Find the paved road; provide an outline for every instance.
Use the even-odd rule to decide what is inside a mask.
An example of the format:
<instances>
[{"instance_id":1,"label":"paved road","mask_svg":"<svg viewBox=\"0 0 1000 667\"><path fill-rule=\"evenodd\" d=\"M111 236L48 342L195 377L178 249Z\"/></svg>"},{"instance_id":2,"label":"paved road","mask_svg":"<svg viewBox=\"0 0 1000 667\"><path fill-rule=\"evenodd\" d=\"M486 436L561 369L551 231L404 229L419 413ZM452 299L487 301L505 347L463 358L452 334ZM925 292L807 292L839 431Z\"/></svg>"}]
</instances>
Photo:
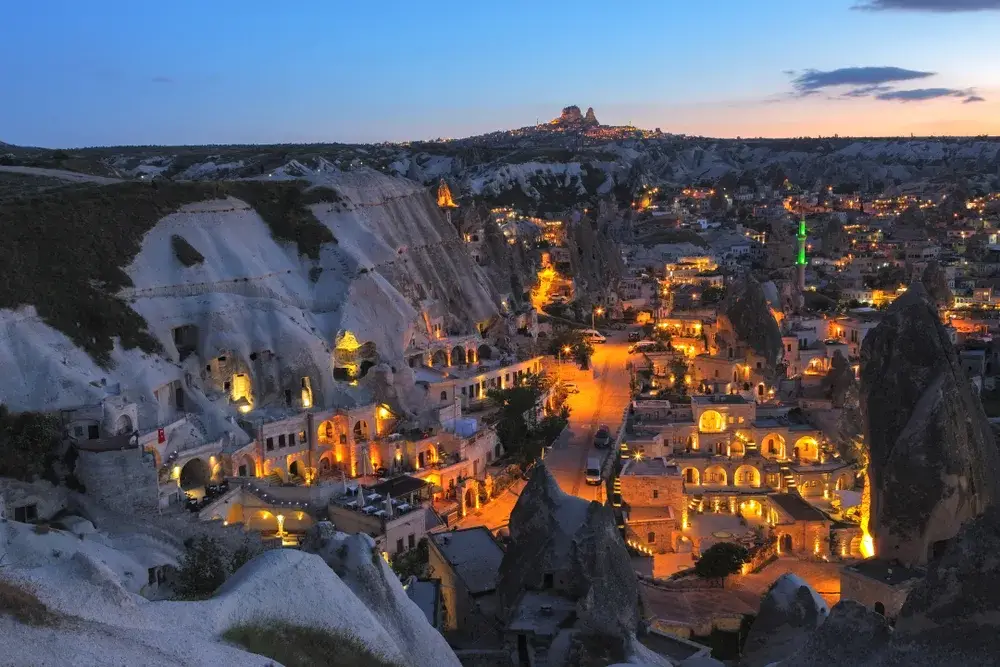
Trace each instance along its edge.
<instances>
[{"instance_id":1,"label":"paved road","mask_svg":"<svg viewBox=\"0 0 1000 667\"><path fill-rule=\"evenodd\" d=\"M590 500L605 501L605 486L588 486L584 480L587 457L598 454L607 454L608 450L597 451L593 445L594 435L601 424L609 425L613 436L617 433L623 412L630 399L629 374L626 365L628 358L627 334L623 332L612 332L607 343L595 346L595 353L589 371L581 371L573 364L565 362L559 370L563 378L577 383L580 393L569 396L568 402L571 412L568 432L546 453L545 462L565 492Z\"/></svg>"}]
</instances>

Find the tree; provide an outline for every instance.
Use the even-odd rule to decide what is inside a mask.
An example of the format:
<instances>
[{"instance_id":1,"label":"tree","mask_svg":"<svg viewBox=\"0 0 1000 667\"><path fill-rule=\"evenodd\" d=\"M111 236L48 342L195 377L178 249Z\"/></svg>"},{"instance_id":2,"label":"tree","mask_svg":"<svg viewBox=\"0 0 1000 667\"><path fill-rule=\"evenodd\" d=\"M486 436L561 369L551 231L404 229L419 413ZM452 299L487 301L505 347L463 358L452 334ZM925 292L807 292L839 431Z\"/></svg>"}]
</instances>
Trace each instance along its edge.
<instances>
[{"instance_id":1,"label":"tree","mask_svg":"<svg viewBox=\"0 0 1000 667\"><path fill-rule=\"evenodd\" d=\"M711 304L720 303L725 296L726 291L724 287L712 286L707 286L702 293L701 300L703 304Z\"/></svg>"},{"instance_id":2,"label":"tree","mask_svg":"<svg viewBox=\"0 0 1000 667\"><path fill-rule=\"evenodd\" d=\"M682 357L678 356L671 364L671 373L674 377L674 387L677 393L682 396L687 394L688 388L686 382L686 378L689 369Z\"/></svg>"},{"instance_id":3,"label":"tree","mask_svg":"<svg viewBox=\"0 0 1000 667\"><path fill-rule=\"evenodd\" d=\"M426 577L429 560L429 550L428 541L425 536L418 541L415 548L394 555L391 559L391 567L401 580L405 580L411 576L415 576L419 578Z\"/></svg>"},{"instance_id":4,"label":"tree","mask_svg":"<svg viewBox=\"0 0 1000 667\"><path fill-rule=\"evenodd\" d=\"M221 546L215 539L205 536L200 536L189 546L182 559L175 588L176 593L182 598L201 598L209 596L225 582L229 571Z\"/></svg>"},{"instance_id":5,"label":"tree","mask_svg":"<svg viewBox=\"0 0 1000 667\"><path fill-rule=\"evenodd\" d=\"M720 542L713 545L703 553L695 565L695 573L700 577L708 579L720 579L732 574L740 572L743 564L750 557L747 549L737 544L728 542Z\"/></svg>"},{"instance_id":6,"label":"tree","mask_svg":"<svg viewBox=\"0 0 1000 667\"><path fill-rule=\"evenodd\" d=\"M585 370L589 367L590 359L593 353L593 346L584 339L582 331L578 329L564 329L559 332L550 340L548 353L558 357L564 361L573 360Z\"/></svg>"},{"instance_id":7,"label":"tree","mask_svg":"<svg viewBox=\"0 0 1000 667\"><path fill-rule=\"evenodd\" d=\"M54 451L60 443L61 427L57 418L39 413L27 412L11 413L5 405L0 404L0 477L8 477L24 481L30 481L44 473Z\"/></svg>"},{"instance_id":8,"label":"tree","mask_svg":"<svg viewBox=\"0 0 1000 667\"><path fill-rule=\"evenodd\" d=\"M499 408L496 417L496 430L497 436L504 448L522 467L526 467L540 456L543 448L555 440L569 421L569 408L564 406L556 413L545 416L540 421L535 419L538 406L548 386L540 376L530 374L524 384L506 389L497 389L489 391L488 396L492 403Z\"/></svg>"}]
</instances>

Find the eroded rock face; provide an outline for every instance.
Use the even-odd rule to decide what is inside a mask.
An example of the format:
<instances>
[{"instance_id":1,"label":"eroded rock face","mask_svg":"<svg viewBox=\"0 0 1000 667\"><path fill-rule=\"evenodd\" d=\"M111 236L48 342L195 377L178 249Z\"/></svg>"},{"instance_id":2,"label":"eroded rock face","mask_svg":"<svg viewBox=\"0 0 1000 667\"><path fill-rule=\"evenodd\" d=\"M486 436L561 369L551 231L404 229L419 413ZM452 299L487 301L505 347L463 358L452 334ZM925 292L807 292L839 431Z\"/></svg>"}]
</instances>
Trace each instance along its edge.
<instances>
[{"instance_id":1,"label":"eroded rock face","mask_svg":"<svg viewBox=\"0 0 1000 667\"><path fill-rule=\"evenodd\" d=\"M378 621L392 636L401 653L409 658L409 664L442 667L446 665L458 667L459 663L441 635L429 625L417 606L409 599L395 575L378 553L374 540L364 533L350 534L339 532L328 522L319 522L305 535L301 551L319 555L364 604Z\"/></svg>"},{"instance_id":2,"label":"eroded rock face","mask_svg":"<svg viewBox=\"0 0 1000 667\"><path fill-rule=\"evenodd\" d=\"M952 294L948 284L948 280L944 270L936 260L931 260L924 270L921 276L921 283L927 291L931 299L936 303L939 308L946 307L950 305L952 298Z\"/></svg>"},{"instance_id":3,"label":"eroded rock face","mask_svg":"<svg viewBox=\"0 0 1000 667\"><path fill-rule=\"evenodd\" d=\"M958 661L950 664L995 664L1000 658L1000 540L1000 509L992 507L983 515L964 526L959 535L947 545L941 558L932 563L925 578L909 595L896 624L893 649L896 653L952 656ZM920 664L946 664L928 661Z\"/></svg>"},{"instance_id":4,"label":"eroded rock face","mask_svg":"<svg viewBox=\"0 0 1000 667\"><path fill-rule=\"evenodd\" d=\"M827 620L829 610L825 602L806 582L796 575L788 573L782 576L774 582L761 602L761 606L744 646L744 656L740 664L744 667L763 667L793 655L800 651L816 630Z\"/></svg>"},{"instance_id":5,"label":"eroded rock face","mask_svg":"<svg viewBox=\"0 0 1000 667\"><path fill-rule=\"evenodd\" d=\"M771 371L781 362L783 349L780 330L771 312L763 287L754 279L748 277L744 280L735 282L727 288L726 296L719 311L719 335L722 343L735 347L742 344L766 359Z\"/></svg>"},{"instance_id":6,"label":"eroded rock face","mask_svg":"<svg viewBox=\"0 0 1000 667\"><path fill-rule=\"evenodd\" d=\"M512 611L524 589L551 590L577 600L579 627L622 639L634 635L639 626L638 585L629 556L610 509L596 502L588 502L563 492L543 463L534 470L510 516L509 528L511 541L501 564L497 587L504 612Z\"/></svg>"},{"instance_id":7,"label":"eroded rock face","mask_svg":"<svg viewBox=\"0 0 1000 667\"><path fill-rule=\"evenodd\" d=\"M593 108L589 106L584 117L584 123L588 125L599 125L599 121L597 119Z\"/></svg>"},{"instance_id":8,"label":"eroded rock face","mask_svg":"<svg viewBox=\"0 0 1000 667\"><path fill-rule=\"evenodd\" d=\"M865 439L871 454L869 472L872 488L870 528L875 540L877 554L882 558L897 559L908 566L926 565L936 543L954 537L962 523L980 514L997 499L1000 459L990 426L965 374L935 308L923 287L918 282L892 304L881 324L864 339L861 356L861 402Z\"/></svg>"},{"instance_id":9,"label":"eroded rock face","mask_svg":"<svg viewBox=\"0 0 1000 667\"><path fill-rule=\"evenodd\" d=\"M886 647L892 635L892 631L885 617L854 601L846 600L838 603L831 610L828 618L807 640L801 649L794 655L777 664L781 667L828 667L832 665L855 666L864 665Z\"/></svg>"}]
</instances>

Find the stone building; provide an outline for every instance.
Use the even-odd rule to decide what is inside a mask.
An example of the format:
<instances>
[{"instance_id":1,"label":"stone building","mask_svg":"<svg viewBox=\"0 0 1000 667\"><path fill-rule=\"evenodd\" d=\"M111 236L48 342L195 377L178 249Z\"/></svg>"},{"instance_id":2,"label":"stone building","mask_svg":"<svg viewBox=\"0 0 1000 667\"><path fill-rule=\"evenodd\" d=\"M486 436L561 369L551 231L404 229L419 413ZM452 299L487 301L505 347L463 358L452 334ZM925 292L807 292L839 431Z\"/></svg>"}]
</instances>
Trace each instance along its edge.
<instances>
[{"instance_id":1,"label":"stone building","mask_svg":"<svg viewBox=\"0 0 1000 667\"><path fill-rule=\"evenodd\" d=\"M924 571L911 569L899 564L893 564L881 559L869 559L847 566L840 572L841 598L858 602L890 619L895 619L899 614L910 592L924 577Z\"/></svg>"},{"instance_id":2,"label":"stone building","mask_svg":"<svg viewBox=\"0 0 1000 667\"><path fill-rule=\"evenodd\" d=\"M503 551L485 526L432 534L429 540L429 568L432 575L441 580L441 591L444 608L444 620L442 629L446 631L457 631L474 638L497 638L496 628L499 616L499 604L497 598L498 574L503 557Z\"/></svg>"},{"instance_id":3,"label":"stone building","mask_svg":"<svg viewBox=\"0 0 1000 667\"><path fill-rule=\"evenodd\" d=\"M669 464L663 457L645 460L631 460L626 462L618 478L623 511L626 518L626 540L660 553L676 551L676 542L680 534L682 509L685 505L683 483L680 471L676 464Z\"/></svg>"},{"instance_id":4,"label":"stone building","mask_svg":"<svg viewBox=\"0 0 1000 667\"><path fill-rule=\"evenodd\" d=\"M807 502L796 493L775 493L767 496L764 510L767 521L773 528L778 540L778 553L794 553L800 555L825 556L829 555L831 522L825 514Z\"/></svg>"}]
</instances>

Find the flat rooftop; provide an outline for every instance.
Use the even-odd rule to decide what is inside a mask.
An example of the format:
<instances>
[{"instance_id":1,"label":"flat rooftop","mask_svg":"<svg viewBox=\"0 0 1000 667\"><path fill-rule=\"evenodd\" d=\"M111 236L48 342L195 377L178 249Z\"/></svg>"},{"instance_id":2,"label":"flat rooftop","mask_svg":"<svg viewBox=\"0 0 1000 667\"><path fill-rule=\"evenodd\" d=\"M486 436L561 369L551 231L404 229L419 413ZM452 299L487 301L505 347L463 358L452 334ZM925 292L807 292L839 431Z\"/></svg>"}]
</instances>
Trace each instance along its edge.
<instances>
[{"instance_id":1,"label":"flat rooftop","mask_svg":"<svg viewBox=\"0 0 1000 667\"><path fill-rule=\"evenodd\" d=\"M772 502L790 516L796 521L823 521L827 520L826 515L821 511L807 502L800 496L796 493L773 493L768 496L768 500Z\"/></svg>"},{"instance_id":2,"label":"flat rooftop","mask_svg":"<svg viewBox=\"0 0 1000 667\"><path fill-rule=\"evenodd\" d=\"M725 395L719 395L697 396L692 397L692 403L703 404L747 404L749 400L738 394L727 394Z\"/></svg>"},{"instance_id":3,"label":"flat rooftop","mask_svg":"<svg viewBox=\"0 0 1000 667\"><path fill-rule=\"evenodd\" d=\"M440 579L430 579L428 580L419 580L411 581L406 587L406 591L408 596L422 611L432 627L437 627L437 614L440 603Z\"/></svg>"},{"instance_id":4,"label":"flat rooftop","mask_svg":"<svg viewBox=\"0 0 1000 667\"><path fill-rule=\"evenodd\" d=\"M473 528L436 533L429 536L438 550L462 579L470 593L474 595L495 591L500 564L503 558L503 551L487 528L480 526Z\"/></svg>"},{"instance_id":5,"label":"flat rooftop","mask_svg":"<svg viewBox=\"0 0 1000 667\"><path fill-rule=\"evenodd\" d=\"M680 468L677 464L668 462L665 458L658 457L638 460L632 459L625 463L620 474L622 476L680 476L681 473Z\"/></svg>"},{"instance_id":6,"label":"flat rooftop","mask_svg":"<svg viewBox=\"0 0 1000 667\"><path fill-rule=\"evenodd\" d=\"M537 636L546 636L551 637L557 634L559 630L574 620L576 615L576 604L573 600L547 592L531 591L525 591L522 595L512 614L508 627L509 632L533 633Z\"/></svg>"},{"instance_id":7,"label":"flat rooftop","mask_svg":"<svg viewBox=\"0 0 1000 667\"><path fill-rule=\"evenodd\" d=\"M876 580L892 586L898 585L924 577L924 572L908 568L896 561L873 558L864 560L849 566L844 569L856 572L868 578Z\"/></svg>"}]
</instances>

